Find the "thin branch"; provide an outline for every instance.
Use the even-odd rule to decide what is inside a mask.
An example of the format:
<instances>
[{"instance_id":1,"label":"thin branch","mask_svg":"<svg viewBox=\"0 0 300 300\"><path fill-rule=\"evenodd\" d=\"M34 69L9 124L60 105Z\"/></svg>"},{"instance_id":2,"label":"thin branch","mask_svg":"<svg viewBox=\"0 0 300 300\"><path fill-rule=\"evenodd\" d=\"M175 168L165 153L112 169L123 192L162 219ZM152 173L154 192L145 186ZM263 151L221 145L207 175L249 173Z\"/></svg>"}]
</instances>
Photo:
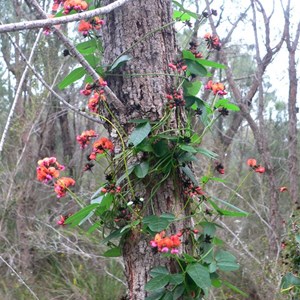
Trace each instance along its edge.
<instances>
[{"instance_id":1,"label":"thin branch","mask_svg":"<svg viewBox=\"0 0 300 300\"><path fill-rule=\"evenodd\" d=\"M35 293L33 291L26 283L23 279L15 270L5 259L4 261L4 259L0 254L0 258L18 278L22 284L26 287L35 299L39 300L39 299Z\"/></svg>"},{"instance_id":2,"label":"thin branch","mask_svg":"<svg viewBox=\"0 0 300 300\"><path fill-rule=\"evenodd\" d=\"M85 58L76 48L73 44L59 29L55 28L53 28L53 32L68 49L69 51L78 61L91 76L95 81L98 81L100 77L98 73L92 68ZM109 97L112 105L114 106L117 111L121 112L125 112L125 107L124 105L113 92L110 88L106 86L105 91ZM26 0L27 4L33 6L36 10L39 16L43 17L47 16L47 15L40 6L36 0Z\"/></svg>"},{"instance_id":3,"label":"thin branch","mask_svg":"<svg viewBox=\"0 0 300 300\"><path fill-rule=\"evenodd\" d=\"M7 33L9 37L11 42L14 46L16 50L20 53L20 55L24 61L28 66L33 73L42 84L59 100L67 107L71 110L94 122L101 124L104 122L97 118L93 117L77 108L76 108L69 103L62 97L54 91L52 87L43 79L43 76L38 73L30 63L24 55L22 51L19 47L13 40L9 34Z\"/></svg>"},{"instance_id":4,"label":"thin branch","mask_svg":"<svg viewBox=\"0 0 300 300\"><path fill-rule=\"evenodd\" d=\"M100 15L107 14L131 0L118 0L106 6L93 10L79 13L72 15L62 17L52 18L48 18L46 14L43 20L26 21L15 23L6 24L0 26L0 33L10 32L23 30L28 29L33 29L37 28L50 27L54 25L63 24L90 18Z\"/></svg>"},{"instance_id":5,"label":"thin branch","mask_svg":"<svg viewBox=\"0 0 300 300\"><path fill-rule=\"evenodd\" d=\"M21 93L22 91L22 87L27 75L29 68L30 67L26 66L18 85L17 89L12 106L11 107L10 112L8 116L6 124L3 131L0 143L0 155L1 155L5 141L14 113L17 104ZM40 29L33 46L28 60L29 64L31 63L32 59L39 41L42 33L42 29Z\"/></svg>"}]
</instances>

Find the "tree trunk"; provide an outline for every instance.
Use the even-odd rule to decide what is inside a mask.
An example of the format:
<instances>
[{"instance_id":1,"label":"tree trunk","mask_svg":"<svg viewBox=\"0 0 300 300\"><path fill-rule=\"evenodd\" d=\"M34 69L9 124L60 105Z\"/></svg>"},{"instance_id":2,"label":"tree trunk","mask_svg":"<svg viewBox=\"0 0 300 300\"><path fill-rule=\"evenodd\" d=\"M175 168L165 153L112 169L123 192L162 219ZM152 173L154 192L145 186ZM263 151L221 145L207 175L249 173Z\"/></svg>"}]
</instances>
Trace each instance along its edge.
<instances>
[{"instance_id":1,"label":"tree trunk","mask_svg":"<svg viewBox=\"0 0 300 300\"><path fill-rule=\"evenodd\" d=\"M176 48L174 30L172 26L167 26L162 30L158 28L172 22L171 1L157 0L134 0L109 14L103 29L104 46L105 52L104 56L105 64L112 63L120 54L129 49L126 53L134 58L124 66L118 74L143 74L164 73L176 53ZM127 108L124 114L115 112L120 123L128 134L132 129L133 125L127 122L133 119L141 119L160 120L163 116L165 101L165 96L171 84L170 78L166 76L152 76L129 77L111 76L106 79L110 87ZM172 272L172 262L162 259L160 254L154 254L149 246L150 237L145 237L138 228L131 231L124 244L123 254L130 299L140 300L145 298L146 294L144 287L149 278L149 270L158 265L167 265ZM153 186L160 182L163 178L151 178L151 187L144 182L145 214L154 214L159 215L164 212L171 212L178 216L184 213L184 197L180 197L182 193L182 187L179 183L179 172L172 177L164 181L150 201L146 201L150 197ZM179 221L173 227L174 232L188 226L189 221L184 221L188 224ZM149 31L154 33L143 38ZM103 1L105 5L113 1ZM172 122L174 128L176 128L176 122Z\"/></svg>"},{"instance_id":2,"label":"tree trunk","mask_svg":"<svg viewBox=\"0 0 300 300\"><path fill-rule=\"evenodd\" d=\"M296 105L297 97L297 90L298 82L297 77L296 66L295 51L289 51L289 98L288 102L289 122L288 134L289 140L289 153L288 157L289 165L290 190L290 195L295 208L299 207L298 180L299 168L298 164L297 149L297 109Z\"/></svg>"}]
</instances>

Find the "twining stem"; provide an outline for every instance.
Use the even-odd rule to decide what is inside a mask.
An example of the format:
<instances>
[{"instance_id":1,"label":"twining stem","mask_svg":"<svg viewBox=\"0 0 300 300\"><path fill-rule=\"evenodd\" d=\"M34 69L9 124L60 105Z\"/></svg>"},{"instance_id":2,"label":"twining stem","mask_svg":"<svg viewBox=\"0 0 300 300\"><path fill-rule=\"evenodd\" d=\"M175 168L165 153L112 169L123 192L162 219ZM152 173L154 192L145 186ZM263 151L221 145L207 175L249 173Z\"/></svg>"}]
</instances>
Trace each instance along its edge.
<instances>
[{"instance_id":1,"label":"twining stem","mask_svg":"<svg viewBox=\"0 0 300 300\"><path fill-rule=\"evenodd\" d=\"M181 78L185 80L188 80L188 78L182 75L177 74L163 73L135 73L131 74L127 73L122 73L124 74L105 74L105 77L135 77L152 76L165 76L172 77Z\"/></svg>"},{"instance_id":2,"label":"twining stem","mask_svg":"<svg viewBox=\"0 0 300 300\"><path fill-rule=\"evenodd\" d=\"M249 171L248 173L240 183L236 189L235 189L233 194L232 195L229 199L229 203L233 200L236 194L243 185L247 179L253 172Z\"/></svg>"},{"instance_id":3,"label":"twining stem","mask_svg":"<svg viewBox=\"0 0 300 300\"><path fill-rule=\"evenodd\" d=\"M133 187L129 177L128 167L127 164L125 152L125 144L122 136L120 132L116 126L108 119L105 117L101 115L99 115L99 117L111 125L116 131L119 137L121 142L122 148L124 155L122 155L123 157L124 164L126 177L128 182L129 186L132 196L134 196L135 195Z\"/></svg>"}]
</instances>

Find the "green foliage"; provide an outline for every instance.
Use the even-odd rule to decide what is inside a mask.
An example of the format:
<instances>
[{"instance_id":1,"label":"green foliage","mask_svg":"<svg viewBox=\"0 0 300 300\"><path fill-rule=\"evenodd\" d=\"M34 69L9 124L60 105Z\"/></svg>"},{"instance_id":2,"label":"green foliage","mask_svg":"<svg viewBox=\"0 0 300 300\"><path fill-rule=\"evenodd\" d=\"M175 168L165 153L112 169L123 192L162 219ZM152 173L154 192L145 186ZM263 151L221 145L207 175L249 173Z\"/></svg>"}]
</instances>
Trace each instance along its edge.
<instances>
[{"instance_id":1,"label":"green foliage","mask_svg":"<svg viewBox=\"0 0 300 300\"><path fill-rule=\"evenodd\" d=\"M62 90L73 83L82 78L86 73L85 69L83 67L79 67L75 69L69 74L58 84L58 88L61 90Z\"/></svg>"}]
</instances>

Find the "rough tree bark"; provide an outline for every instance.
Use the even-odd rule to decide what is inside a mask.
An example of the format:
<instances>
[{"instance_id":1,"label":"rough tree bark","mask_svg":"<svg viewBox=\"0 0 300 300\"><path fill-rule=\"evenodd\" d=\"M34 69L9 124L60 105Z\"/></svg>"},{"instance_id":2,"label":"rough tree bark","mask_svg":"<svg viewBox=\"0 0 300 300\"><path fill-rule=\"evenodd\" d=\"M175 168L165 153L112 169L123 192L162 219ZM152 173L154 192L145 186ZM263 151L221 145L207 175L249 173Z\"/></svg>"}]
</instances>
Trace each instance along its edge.
<instances>
[{"instance_id":1,"label":"rough tree bark","mask_svg":"<svg viewBox=\"0 0 300 300\"><path fill-rule=\"evenodd\" d=\"M288 149L289 153L288 155L289 171L290 187L289 187L291 199L295 209L298 209L299 205L299 192L298 181L299 169L297 151L297 113L299 108L296 107L297 97L298 82L296 64L296 53L297 47L299 43L300 31L300 21L298 24L295 34L294 40L292 40L290 29L290 2L289 0L286 9L284 12L285 20L285 40L287 48L289 54L288 59L289 90L288 99L288 114L289 118L288 135L289 142Z\"/></svg>"},{"instance_id":2,"label":"rough tree bark","mask_svg":"<svg viewBox=\"0 0 300 300\"><path fill-rule=\"evenodd\" d=\"M104 63L110 63L126 50L131 49L127 53L134 57L126 66L121 69L121 73L131 74L138 73L161 73L167 69L167 65L174 57L176 50L174 31L173 26L167 26L162 30L158 30L143 40L137 41L146 34L171 22L172 22L171 1L159 0L135 0L115 10L107 16L106 24L103 28L104 47L105 51L104 58ZM126 107L126 113L115 112L123 128L129 133L132 129L132 124L128 124L128 120L147 118L153 120L160 120L163 116L163 109L165 101L165 95L171 83L170 78L163 76L125 77L110 76L107 83ZM144 299L146 295L144 288L145 283L149 280L149 270L157 265L168 265L172 271L171 263L161 259L159 254L153 254L149 246L149 240L137 230L132 232L125 242L123 249L126 276L129 290L129 298L139 300ZM183 206L182 188L179 183L179 174L174 174L173 178L165 181L152 199L155 212L150 209L150 204L147 200L151 193L152 186L144 189L146 206L146 214L154 213L159 215L163 212L171 212L177 215L184 211ZM182 222L178 222L173 228L174 232L186 226ZM104 1L105 6L112 1ZM173 122L173 128L176 128L176 122ZM158 182L162 178L158 178L154 181Z\"/></svg>"}]
</instances>

